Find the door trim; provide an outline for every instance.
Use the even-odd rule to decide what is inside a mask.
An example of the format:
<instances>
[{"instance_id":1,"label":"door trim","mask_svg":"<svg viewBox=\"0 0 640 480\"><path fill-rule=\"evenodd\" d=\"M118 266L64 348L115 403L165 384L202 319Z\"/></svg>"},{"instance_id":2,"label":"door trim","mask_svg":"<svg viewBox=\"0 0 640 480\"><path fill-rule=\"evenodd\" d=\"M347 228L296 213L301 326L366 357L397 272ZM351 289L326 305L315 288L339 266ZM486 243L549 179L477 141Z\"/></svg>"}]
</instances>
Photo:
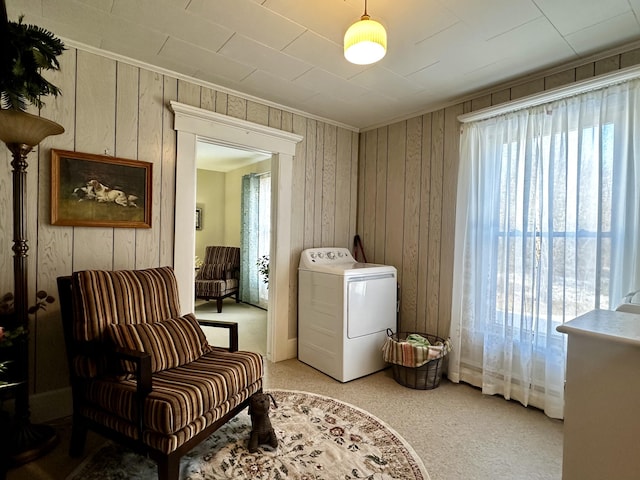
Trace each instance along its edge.
<instances>
[{"instance_id":1,"label":"door trim","mask_svg":"<svg viewBox=\"0 0 640 480\"><path fill-rule=\"evenodd\" d=\"M174 252L174 266L180 294L180 301L184 311L194 312L195 215L196 197L196 144L199 137L227 146L263 151L272 154L271 240L267 346L267 358L274 362L296 357L296 352L290 348L295 339L289 339L290 269L291 211L293 163L296 146L304 138L299 135L173 101L170 106L174 114L174 128L177 133L176 185Z\"/></svg>"}]
</instances>

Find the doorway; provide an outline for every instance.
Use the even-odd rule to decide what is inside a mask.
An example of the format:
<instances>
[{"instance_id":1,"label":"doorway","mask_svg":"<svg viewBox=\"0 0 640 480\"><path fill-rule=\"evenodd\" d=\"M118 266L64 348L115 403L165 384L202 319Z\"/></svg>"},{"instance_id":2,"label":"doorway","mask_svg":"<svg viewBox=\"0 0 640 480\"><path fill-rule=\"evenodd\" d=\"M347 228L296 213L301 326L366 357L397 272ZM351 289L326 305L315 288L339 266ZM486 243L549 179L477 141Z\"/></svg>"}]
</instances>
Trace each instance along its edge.
<instances>
[{"instance_id":1,"label":"doorway","mask_svg":"<svg viewBox=\"0 0 640 480\"><path fill-rule=\"evenodd\" d=\"M174 217L175 227L174 246L174 267L180 293L180 301L184 311L193 311L193 266L195 238L195 221L193 213L196 207L195 189L196 175L196 144L198 138L208 138L219 144L272 153L271 240L267 348L267 358L275 362L297 357L297 337L288 333L295 330L296 314L289 311L291 263L290 246L291 224L291 192L293 163L296 146L304 138L300 135L260 125L177 102L170 101L174 115L174 128L177 132L177 155L175 184L179 187L175 198Z\"/></svg>"},{"instance_id":2,"label":"doorway","mask_svg":"<svg viewBox=\"0 0 640 480\"><path fill-rule=\"evenodd\" d=\"M241 256L239 278L241 303L237 303L234 297L224 299L221 313L217 312L216 303L200 299L195 300L195 313L198 318L234 322L238 323L240 348L267 355L267 318L268 300L258 267L259 256L268 256L270 240L270 186L271 154L214 144L210 140L198 138L196 150L196 238L195 247L196 259L201 261L206 258L205 251L208 246L215 245L239 247ZM227 342L226 332L218 329L204 327L205 332L211 344L224 346Z\"/></svg>"}]
</instances>

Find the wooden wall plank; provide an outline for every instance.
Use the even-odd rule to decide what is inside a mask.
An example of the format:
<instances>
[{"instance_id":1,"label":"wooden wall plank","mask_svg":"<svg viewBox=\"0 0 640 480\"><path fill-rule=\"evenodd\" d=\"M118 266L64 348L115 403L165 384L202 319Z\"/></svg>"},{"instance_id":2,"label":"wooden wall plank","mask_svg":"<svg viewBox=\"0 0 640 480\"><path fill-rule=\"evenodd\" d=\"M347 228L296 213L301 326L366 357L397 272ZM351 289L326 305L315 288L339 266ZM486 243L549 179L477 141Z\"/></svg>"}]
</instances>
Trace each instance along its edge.
<instances>
[{"instance_id":1,"label":"wooden wall plank","mask_svg":"<svg viewBox=\"0 0 640 480\"><path fill-rule=\"evenodd\" d=\"M79 50L77 57L76 124L76 150L81 152L102 154L115 151L116 63L112 60ZM73 270L94 269L113 269L113 228L103 228L76 227L74 231L73 262Z\"/></svg>"},{"instance_id":2,"label":"wooden wall plank","mask_svg":"<svg viewBox=\"0 0 640 480\"><path fill-rule=\"evenodd\" d=\"M246 119L247 115L247 100L234 95L228 95L227 106L227 115L238 118L242 119Z\"/></svg>"},{"instance_id":3,"label":"wooden wall plank","mask_svg":"<svg viewBox=\"0 0 640 480\"><path fill-rule=\"evenodd\" d=\"M511 100L513 100L531 95L544 90L545 86L544 78L540 78L521 84L517 85L511 88Z\"/></svg>"},{"instance_id":4,"label":"wooden wall plank","mask_svg":"<svg viewBox=\"0 0 640 480\"><path fill-rule=\"evenodd\" d=\"M473 99L472 102L472 111L476 111L485 108L490 107L492 104L492 96L489 94Z\"/></svg>"},{"instance_id":5,"label":"wooden wall plank","mask_svg":"<svg viewBox=\"0 0 640 480\"><path fill-rule=\"evenodd\" d=\"M282 110L271 107L268 107L268 126L273 128L282 129L286 131L292 131L291 128L293 128L291 125L287 126L282 123L283 114ZM288 115L288 119L291 119L291 115ZM303 135L303 132L298 134Z\"/></svg>"},{"instance_id":6,"label":"wooden wall plank","mask_svg":"<svg viewBox=\"0 0 640 480\"><path fill-rule=\"evenodd\" d=\"M432 333L437 331L438 324L439 304L440 264L442 206L443 184L442 186L444 155L444 111L440 110L432 114L431 170L429 222L428 259L427 300L426 333ZM454 239L445 239L452 243Z\"/></svg>"},{"instance_id":7,"label":"wooden wall plank","mask_svg":"<svg viewBox=\"0 0 640 480\"><path fill-rule=\"evenodd\" d=\"M219 92L216 92L216 96L215 111L222 114L227 114L228 108L228 94L221 92L217 91Z\"/></svg>"},{"instance_id":8,"label":"wooden wall plank","mask_svg":"<svg viewBox=\"0 0 640 480\"><path fill-rule=\"evenodd\" d=\"M302 143L305 150L305 194L304 233L304 249L316 246L314 237L315 221L315 216L316 156L317 121L311 119L307 121L305 138Z\"/></svg>"},{"instance_id":9,"label":"wooden wall plank","mask_svg":"<svg viewBox=\"0 0 640 480\"><path fill-rule=\"evenodd\" d=\"M298 275L297 269L299 264L300 254L304 247L304 224L306 171L305 164L306 150L305 146L300 143L296 146L296 152L293 161L291 209L292 221L289 269L289 296L290 300L288 308L289 314L289 319L297 319ZM298 114L293 117L293 132L303 136L306 132L306 119ZM297 322L294 330L297 330Z\"/></svg>"},{"instance_id":10,"label":"wooden wall plank","mask_svg":"<svg viewBox=\"0 0 640 480\"><path fill-rule=\"evenodd\" d=\"M506 88L500 91L496 92L491 95L492 101L491 99L492 105L495 105L507 102L511 100L511 89Z\"/></svg>"},{"instance_id":11,"label":"wooden wall plank","mask_svg":"<svg viewBox=\"0 0 640 480\"><path fill-rule=\"evenodd\" d=\"M169 192L176 189L175 181L176 161L176 137L174 127L174 115L169 107L171 100L177 100L177 80L165 76L163 91L163 125L162 148L162 192ZM155 226L160 229L160 255L159 262L160 266L173 265L175 225L174 220L175 196L163 193L160 217L160 225Z\"/></svg>"},{"instance_id":12,"label":"wooden wall plank","mask_svg":"<svg viewBox=\"0 0 640 480\"><path fill-rule=\"evenodd\" d=\"M337 139L337 127L334 125L325 124L324 149L324 160L322 182L322 229L321 246L331 247L335 245L335 230L336 204L335 200L336 192L336 183Z\"/></svg>"},{"instance_id":13,"label":"wooden wall plank","mask_svg":"<svg viewBox=\"0 0 640 480\"><path fill-rule=\"evenodd\" d=\"M200 96L200 108L211 111L215 111L216 107L216 91L210 88L206 87L201 87Z\"/></svg>"},{"instance_id":14,"label":"wooden wall plank","mask_svg":"<svg viewBox=\"0 0 640 480\"><path fill-rule=\"evenodd\" d=\"M278 110L275 111L280 113L270 114L270 124L273 120L273 124L269 125L275 128L279 128L285 131L289 132L293 132L293 114L290 112L285 112ZM279 127L277 126L278 118L282 119L281 120L281 126Z\"/></svg>"},{"instance_id":15,"label":"wooden wall plank","mask_svg":"<svg viewBox=\"0 0 640 480\"><path fill-rule=\"evenodd\" d=\"M62 96L46 98L46 106L42 112L42 116L58 123L65 128L65 133L44 139L40 144L38 150L39 161L27 176L29 183L36 182L39 194L37 215L37 243L32 243L36 238L29 238L30 250L34 252L29 256L28 262L37 264L36 275L34 279L36 290L43 290L58 299L57 276L72 274L72 244L73 228L50 225L51 158L51 147L73 151L75 132L75 111L71 92L75 92L76 51L71 48L59 57L61 71L45 71L43 75L62 90ZM68 382L67 358L59 353L65 351L64 337L59 319L59 300L37 313L31 329L32 345L31 356L32 380L30 387L33 392L47 391L56 389ZM9 290L0 288L1 295ZM29 162L36 156L30 153ZM73 72L73 75L66 75L62 72Z\"/></svg>"},{"instance_id":16,"label":"wooden wall plank","mask_svg":"<svg viewBox=\"0 0 640 480\"><path fill-rule=\"evenodd\" d=\"M359 142L359 134L355 132L351 132L350 154L351 158L350 172L349 176L350 182L350 205L349 230L346 247L351 249L353 244L353 240L357 232L358 197L358 176L357 174L359 166L358 152Z\"/></svg>"},{"instance_id":17,"label":"wooden wall plank","mask_svg":"<svg viewBox=\"0 0 640 480\"><path fill-rule=\"evenodd\" d=\"M377 142L376 146L377 148L375 159L376 163L376 194L375 217L376 222L374 240L374 249L373 262L381 264L386 264L386 237L387 219L386 214L387 192L388 150L388 127L383 127L378 129Z\"/></svg>"},{"instance_id":18,"label":"wooden wall plank","mask_svg":"<svg viewBox=\"0 0 640 480\"><path fill-rule=\"evenodd\" d=\"M369 262L373 262L375 247L376 215L376 161L377 131L365 132L365 151L362 158L364 179L363 186L364 191L363 202L364 202L363 209L364 214L362 226L360 234L366 257Z\"/></svg>"},{"instance_id":19,"label":"wooden wall plank","mask_svg":"<svg viewBox=\"0 0 640 480\"><path fill-rule=\"evenodd\" d=\"M322 246L322 192L323 180L324 158L324 132L325 124L318 121L316 131L315 172L314 201L315 205L313 222L314 226L313 232L313 246L318 247Z\"/></svg>"},{"instance_id":20,"label":"wooden wall plank","mask_svg":"<svg viewBox=\"0 0 640 480\"><path fill-rule=\"evenodd\" d=\"M593 77L595 74L595 65L593 62L577 67L575 70L575 77L576 81L587 79Z\"/></svg>"},{"instance_id":21,"label":"wooden wall plank","mask_svg":"<svg viewBox=\"0 0 640 480\"><path fill-rule=\"evenodd\" d=\"M350 248L352 240L350 236L350 217L352 212L351 203L351 175L352 153L351 144L352 136L350 131L343 129L337 129L336 148L335 189L335 201L334 246Z\"/></svg>"},{"instance_id":22,"label":"wooden wall plank","mask_svg":"<svg viewBox=\"0 0 640 480\"><path fill-rule=\"evenodd\" d=\"M248 101L247 104L246 120L257 124L264 125L269 125L269 107L263 104L258 103L253 101Z\"/></svg>"},{"instance_id":23,"label":"wooden wall plank","mask_svg":"<svg viewBox=\"0 0 640 480\"><path fill-rule=\"evenodd\" d=\"M427 322L429 295L428 297L429 259L429 252L431 195L431 164L432 142L432 114L427 114L422 117L423 126L422 131L422 141L420 203L420 231L419 236L420 240L418 256L418 269L417 306L416 331L420 332L427 333Z\"/></svg>"},{"instance_id":24,"label":"wooden wall plank","mask_svg":"<svg viewBox=\"0 0 640 480\"><path fill-rule=\"evenodd\" d=\"M638 48L633 50L622 53L620 57L620 68L625 68L639 64L640 64L640 48Z\"/></svg>"},{"instance_id":25,"label":"wooden wall plank","mask_svg":"<svg viewBox=\"0 0 640 480\"><path fill-rule=\"evenodd\" d=\"M139 69L123 63L116 63L116 72L117 89L116 98L116 116L115 147L114 156L129 159L136 159L138 152L138 135ZM135 268L135 244L136 236L135 229L118 228L113 231L114 240L113 269L128 269Z\"/></svg>"},{"instance_id":26,"label":"wooden wall plank","mask_svg":"<svg viewBox=\"0 0 640 480\"><path fill-rule=\"evenodd\" d=\"M457 184L459 165L460 126L457 117L463 113L461 106L457 105L445 109L444 122L445 139L444 144L444 160L442 196L441 248L440 253L440 278L438 324L437 329L433 332L444 338L448 337L451 320L451 311L453 280L454 246L457 191Z\"/></svg>"},{"instance_id":27,"label":"wooden wall plank","mask_svg":"<svg viewBox=\"0 0 640 480\"><path fill-rule=\"evenodd\" d=\"M559 87L568 84L573 83L575 80L576 73L575 69L569 69L548 76L544 78L544 89L546 90Z\"/></svg>"},{"instance_id":28,"label":"wooden wall plank","mask_svg":"<svg viewBox=\"0 0 640 480\"><path fill-rule=\"evenodd\" d=\"M136 251L135 266L139 269L159 266L160 254L160 231L158 227L160 222L162 205L162 147L163 125L163 92L164 84L163 77L158 73L142 69L140 73L139 109L138 152L138 160L153 163L152 182L152 202L151 221L152 229L136 229Z\"/></svg>"},{"instance_id":29,"label":"wooden wall plank","mask_svg":"<svg viewBox=\"0 0 640 480\"><path fill-rule=\"evenodd\" d=\"M363 235L364 223L364 207L365 203L364 198L365 184L366 144L367 132L360 134L358 140L358 150L357 181L357 204L356 227L355 235ZM353 239L350 247L355 257L355 249L354 251Z\"/></svg>"},{"instance_id":30,"label":"wooden wall plank","mask_svg":"<svg viewBox=\"0 0 640 480\"><path fill-rule=\"evenodd\" d=\"M13 254L12 252L13 226L12 204L13 200L12 169L10 165L12 160L12 155L5 145L1 142L0 147L0 294L4 295L4 293L13 292L14 287L13 282Z\"/></svg>"},{"instance_id":31,"label":"wooden wall plank","mask_svg":"<svg viewBox=\"0 0 640 480\"><path fill-rule=\"evenodd\" d=\"M594 65L594 71L596 76L614 71L620 69L620 55L615 55L610 57L596 61Z\"/></svg>"},{"instance_id":32,"label":"wooden wall plank","mask_svg":"<svg viewBox=\"0 0 640 480\"><path fill-rule=\"evenodd\" d=\"M418 270L420 192L421 180L421 162L422 150L421 146L422 134L422 117L415 117L407 121L406 139L407 139L404 189L404 215L402 263L403 279L401 294L401 316L403 327L406 331L416 331Z\"/></svg>"},{"instance_id":33,"label":"wooden wall plank","mask_svg":"<svg viewBox=\"0 0 640 480\"><path fill-rule=\"evenodd\" d=\"M201 87L199 86L183 80L178 80L178 100L179 102L193 106L200 107L201 97Z\"/></svg>"},{"instance_id":34,"label":"wooden wall plank","mask_svg":"<svg viewBox=\"0 0 640 480\"><path fill-rule=\"evenodd\" d=\"M406 122L399 122L389 126L389 151L387 177L386 240L385 263L396 267L398 271L398 280L402 285L402 267L403 231L404 217L404 194L406 142Z\"/></svg>"}]
</instances>

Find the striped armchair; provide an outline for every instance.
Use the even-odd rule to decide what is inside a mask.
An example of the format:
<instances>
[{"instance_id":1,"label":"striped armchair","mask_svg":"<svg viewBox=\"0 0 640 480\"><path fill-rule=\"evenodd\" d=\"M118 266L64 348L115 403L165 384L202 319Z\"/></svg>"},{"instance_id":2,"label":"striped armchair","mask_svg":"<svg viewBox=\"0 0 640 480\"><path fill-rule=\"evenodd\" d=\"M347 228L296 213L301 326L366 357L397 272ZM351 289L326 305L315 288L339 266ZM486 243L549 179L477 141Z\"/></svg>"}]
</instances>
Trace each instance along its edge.
<instances>
[{"instance_id":1,"label":"striped armchair","mask_svg":"<svg viewBox=\"0 0 640 480\"><path fill-rule=\"evenodd\" d=\"M71 456L82 455L86 434L90 429L148 455L157 462L159 480L178 480L180 459L186 453L247 406L251 395L262 390L263 364L259 354L238 351L237 323L196 320L193 314L181 315L176 280L172 267L162 267L143 270L117 271L80 271L69 277L58 277L58 285L73 397L73 425L70 449ZM199 323L229 329L230 348L225 349L209 346Z\"/></svg>"},{"instance_id":2,"label":"striped armchair","mask_svg":"<svg viewBox=\"0 0 640 480\"><path fill-rule=\"evenodd\" d=\"M222 308L222 302L224 298L235 295L236 304L239 300L240 248L227 246L206 246L204 261L195 278L195 294L196 298L202 298L207 300L216 299L217 303L217 312L221 314Z\"/></svg>"}]
</instances>

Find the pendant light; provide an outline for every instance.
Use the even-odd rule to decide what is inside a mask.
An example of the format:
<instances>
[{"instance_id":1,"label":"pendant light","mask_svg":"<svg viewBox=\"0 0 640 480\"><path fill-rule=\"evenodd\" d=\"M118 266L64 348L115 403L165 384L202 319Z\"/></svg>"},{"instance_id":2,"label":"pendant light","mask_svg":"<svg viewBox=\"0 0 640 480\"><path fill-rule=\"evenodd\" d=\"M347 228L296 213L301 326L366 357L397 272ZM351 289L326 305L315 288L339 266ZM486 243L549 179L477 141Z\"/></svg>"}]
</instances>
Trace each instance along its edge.
<instances>
[{"instance_id":1,"label":"pendant light","mask_svg":"<svg viewBox=\"0 0 640 480\"><path fill-rule=\"evenodd\" d=\"M371 20L367 12L367 0L365 0L365 6L364 13L359 21L351 25L344 35L344 56L349 62L360 65L365 65L374 63L380 60L385 56L387 47L387 36L385 28L377 21Z\"/></svg>"}]
</instances>

